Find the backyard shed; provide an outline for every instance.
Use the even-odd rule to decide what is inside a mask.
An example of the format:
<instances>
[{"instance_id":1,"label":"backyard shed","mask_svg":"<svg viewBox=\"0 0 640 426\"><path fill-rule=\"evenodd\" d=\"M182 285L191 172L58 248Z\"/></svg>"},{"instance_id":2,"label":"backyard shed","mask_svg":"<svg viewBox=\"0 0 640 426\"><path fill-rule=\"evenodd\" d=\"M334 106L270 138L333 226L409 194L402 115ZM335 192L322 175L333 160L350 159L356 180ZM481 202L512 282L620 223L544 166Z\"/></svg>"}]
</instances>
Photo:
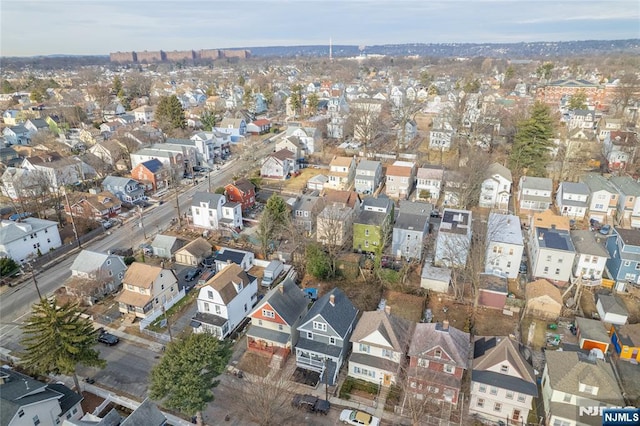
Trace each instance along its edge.
<instances>
[{"instance_id":1,"label":"backyard shed","mask_svg":"<svg viewBox=\"0 0 640 426\"><path fill-rule=\"evenodd\" d=\"M191 242L175 253L176 263L189 266L196 266L202 263L204 259L212 254L213 249L210 243L202 237L199 237Z\"/></svg>"},{"instance_id":2,"label":"backyard shed","mask_svg":"<svg viewBox=\"0 0 640 426\"><path fill-rule=\"evenodd\" d=\"M558 288L545 279L540 279L535 281L531 282L526 285L525 296L526 301L525 316L531 316L540 319L550 321L554 321L560 316L563 305L561 292Z\"/></svg>"}]
</instances>

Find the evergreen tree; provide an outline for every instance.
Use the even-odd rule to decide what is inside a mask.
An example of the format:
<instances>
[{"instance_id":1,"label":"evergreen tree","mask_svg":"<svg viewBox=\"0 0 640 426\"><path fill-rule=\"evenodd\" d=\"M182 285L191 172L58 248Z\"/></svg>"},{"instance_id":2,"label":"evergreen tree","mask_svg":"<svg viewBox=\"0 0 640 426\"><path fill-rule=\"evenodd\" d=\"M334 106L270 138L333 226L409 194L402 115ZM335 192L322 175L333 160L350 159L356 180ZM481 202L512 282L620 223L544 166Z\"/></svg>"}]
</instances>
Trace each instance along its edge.
<instances>
[{"instance_id":1,"label":"evergreen tree","mask_svg":"<svg viewBox=\"0 0 640 426\"><path fill-rule=\"evenodd\" d=\"M90 320L82 316L83 312L77 304L67 303L62 306L57 306L56 297L44 298L32 306L31 316L23 326L25 335L21 343L26 350L22 358L24 365L36 372L42 374L50 373L72 375L78 392L80 388L76 372L77 365L104 367L106 363L94 347L97 343L97 333Z\"/></svg>"},{"instance_id":2,"label":"evergreen tree","mask_svg":"<svg viewBox=\"0 0 640 426\"><path fill-rule=\"evenodd\" d=\"M183 340L173 342L166 346L165 352L159 363L151 371L150 395L152 399L160 400L169 408L191 416L199 413L213 397L211 389L219 384L215 378L223 372L231 354L231 350L228 344L217 339L214 335L207 333L191 334Z\"/></svg>"},{"instance_id":3,"label":"evergreen tree","mask_svg":"<svg viewBox=\"0 0 640 426\"><path fill-rule=\"evenodd\" d=\"M251 87L247 85L245 85L243 91L243 105L245 109L250 109L253 107L254 99L253 93Z\"/></svg>"},{"instance_id":4,"label":"evergreen tree","mask_svg":"<svg viewBox=\"0 0 640 426\"><path fill-rule=\"evenodd\" d=\"M292 92L290 96L290 105L294 112L294 115L301 111L302 103L302 85L297 84L292 87Z\"/></svg>"},{"instance_id":5,"label":"evergreen tree","mask_svg":"<svg viewBox=\"0 0 640 426\"><path fill-rule=\"evenodd\" d=\"M568 110L582 110L587 109L587 96L584 90L579 90L569 99L568 106Z\"/></svg>"},{"instance_id":6,"label":"evergreen tree","mask_svg":"<svg viewBox=\"0 0 640 426\"><path fill-rule=\"evenodd\" d=\"M268 200L265 207L265 212L268 212L272 221L273 221L276 228L284 227L288 224L288 220L289 210L287 205L283 198L277 195L272 195Z\"/></svg>"},{"instance_id":7,"label":"evergreen tree","mask_svg":"<svg viewBox=\"0 0 640 426\"><path fill-rule=\"evenodd\" d=\"M510 154L509 161L511 170L518 178L524 174L531 176L545 176L546 172L545 168L549 161L549 150L552 145L552 141L554 125L549 106L537 101L532 107L530 117L520 121L517 125L516 133L514 143Z\"/></svg>"},{"instance_id":8,"label":"evergreen tree","mask_svg":"<svg viewBox=\"0 0 640 426\"><path fill-rule=\"evenodd\" d=\"M219 120L219 118L218 114L214 111L213 111L208 110L204 111L200 119L201 122L205 131L212 131L213 129L216 125Z\"/></svg>"},{"instance_id":9,"label":"evergreen tree","mask_svg":"<svg viewBox=\"0 0 640 426\"><path fill-rule=\"evenodd\" d=\"M183 109L181 104L176 95L172 95L167 97L162 97L160 100L155 113L156 120L164 126L168 126L169 129L182 129L186 128L186 122Z\"/></svg>"},{"instance_id":10,"label":"evergreen tree","mask_svg":"<svg viewBox=\"0 0 640 426\"><path fill-rule=\"evenodd\" d=\"M319 101L318 95L316 93L312 93L308 96L307 101L307 106L308 116L312 116L316 114L318 109Z\"/></svg>"},{"instance_id":11,"label":"evergreen tree","mask_svg":"<svg viewBox=\"0 0 640 426\"><path fill-rule=\"evenodd\" d=\"M119 76L115 76L113 82L113 86L112 93L118 95L123 91L123 85L121 80Z\"/></svg>"},{"instance_id":12,"label":"evergreen tree","mask_svg":"<svg viewBox=\"0 0 640 426\"><path fill-rule=\"evenodd\" d=\"M306 263L306 269L313 277L320 279L326 279L331 273L331 266L329 257L322 247L317 244L311 244L306 247L305 253Z\"/></svg>"}]
</instances>

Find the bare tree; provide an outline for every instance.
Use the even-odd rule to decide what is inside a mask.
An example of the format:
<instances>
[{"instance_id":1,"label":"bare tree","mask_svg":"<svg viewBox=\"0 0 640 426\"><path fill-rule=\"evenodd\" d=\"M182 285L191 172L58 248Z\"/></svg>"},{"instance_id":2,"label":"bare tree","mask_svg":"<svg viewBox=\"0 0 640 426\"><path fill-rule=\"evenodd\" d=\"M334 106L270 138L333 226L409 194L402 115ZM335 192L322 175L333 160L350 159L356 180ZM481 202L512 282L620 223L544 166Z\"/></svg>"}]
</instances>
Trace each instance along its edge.
<instances>
[{"instance_id":1,"label":"bare tree","mask_svg":"<svg viewBox=\"0 0 640 426\"><path fill-rule=\"evenodd\" d=\"M630 71L621 77L615 92L615 98L613 102L616 110L616 116L623 117L626 109L631 101L640 99L640 79L635 71Z\"/></svg>"},{"instance_id":2,"label":"bare tree","mask_svg":"<svg viewBox=\"0 0 640 426\"><path fill-rule=\"evenodd\" d=\"M425 104L416 98L411 100L405 98L401 105L395 106L391 109L391 115L394 120L400 127L400 133L397 139L396 151L400 150L400 147L405 145L406 141L406 132L408 123L413 122L417 114L421 111Z\"/></svg>"},{"instance_id":3,"label":"bare tree","mask_svg":"<svg viewBox=\"0 0 640 426\"><path fill-rule=\"evenodd\" d=\"M325 207L325 209L318 215L317 226L317 239L323 246L329 258L330 264L330 277L335 276L337 269L337 260L339 255L351 241L351 237L353 229L353 211L349 208L339 203L335 203Z\"/></svg>"},{"instance_id":4,"label":"bare tree","mask_svg":"<svg viewBox=\"0 0 640 426\"><path fill-rule=\"evenodd\" d=\"M361 142L366 156L367 150L376 140L382 133L384 126L380 117L381 114L380 105L374 103L362 102L352 103L349 115L346 121L346 132L352 134L354 139Z\"/></svg>"},{"instance_id":5,"label":"bare tree","mask_svg":"<svg viewBox=\"0 0 640 426\"><path fill-rule=\"evenodd\" d=\"M487 170L492 162L489 154L477 148L471 148L467 157L465 157L464 165L457 170L460 176L460 181L465 183L458 188L457 193L460 207L467 209L476 206L479 201L483 181L487 178Z\"/></svg>"}]
</instances>

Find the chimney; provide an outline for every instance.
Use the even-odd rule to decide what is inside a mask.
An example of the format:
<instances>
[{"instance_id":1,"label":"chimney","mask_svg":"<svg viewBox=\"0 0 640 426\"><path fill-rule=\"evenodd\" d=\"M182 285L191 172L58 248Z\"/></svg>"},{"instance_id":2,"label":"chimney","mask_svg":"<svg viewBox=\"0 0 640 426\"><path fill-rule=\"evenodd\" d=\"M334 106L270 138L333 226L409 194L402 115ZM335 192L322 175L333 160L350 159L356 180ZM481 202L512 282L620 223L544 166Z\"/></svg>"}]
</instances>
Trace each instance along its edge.
<instances>
[{"instance_id":1,"label":"chimney","mask_svg":"<svg viewBox=\"0 0 640 426\"><path fill-rule=\"evenodd\" d=\"M230 259L228 259L227 262L228 266L229 265L232 263Z\"/></svg>"},{"instance_id":2,"label":"chimney","mask_svg":"<svg viewBox=\"0 0 640 426\"><path fill-rule=\"evenodd\" d=\"M331 294L329 298L329 303L332 305L330 306L335 306L335 295L333 294Z\"/></svg>"},{"instance_id":3,"label":"chimney","mask_svg":"<svg viewBox=\"0 0 640 426\"><path fill-rule=\"evenodd\" d=\"M449 327L449 321L445 319L445 320L442 321L442 330L444 331L448 331Z\"/></svg>"},{"instance_id":4,"label":"chimney","mask_svg":"<svg viewBox=\"0 0 640 426\"><path fill-rule=\"evenodd\" d=\"M391 312L391 306L387 304L384 309L386 314L389 315Z\"/></svg>"},{"instance_id":5,"label":"chimney","mask_svg":"<svg viewBox=\"0 0 640 426\"><path fill-rule=\"evenodd\" d=\"M279 287L279 291L282 295L284 292L284 282L283 282L279 284L278 289Z\"/></svg>"}]
</instances>

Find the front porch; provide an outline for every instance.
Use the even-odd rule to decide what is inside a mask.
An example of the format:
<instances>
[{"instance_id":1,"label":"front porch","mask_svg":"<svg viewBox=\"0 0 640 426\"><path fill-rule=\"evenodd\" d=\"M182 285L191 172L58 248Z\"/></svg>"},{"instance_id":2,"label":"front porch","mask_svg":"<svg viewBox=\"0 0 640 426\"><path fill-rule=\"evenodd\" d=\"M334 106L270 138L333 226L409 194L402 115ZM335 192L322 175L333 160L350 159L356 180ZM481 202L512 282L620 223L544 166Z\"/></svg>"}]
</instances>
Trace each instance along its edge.
<instances>
[{"instance_id":1,"label":"front porch","mask_svg":"<svg viewBox=\"0 0 640 426\"><path fill-rule=\"evenodd\" d=\"M266 341L253 339L252 337L247 337L247 347L248 351L255 353L267 358L272 366L276 361L279 368L282 368L291 353L291 349L286 347L282 347Z\"/></svg>"}]
</instances>

